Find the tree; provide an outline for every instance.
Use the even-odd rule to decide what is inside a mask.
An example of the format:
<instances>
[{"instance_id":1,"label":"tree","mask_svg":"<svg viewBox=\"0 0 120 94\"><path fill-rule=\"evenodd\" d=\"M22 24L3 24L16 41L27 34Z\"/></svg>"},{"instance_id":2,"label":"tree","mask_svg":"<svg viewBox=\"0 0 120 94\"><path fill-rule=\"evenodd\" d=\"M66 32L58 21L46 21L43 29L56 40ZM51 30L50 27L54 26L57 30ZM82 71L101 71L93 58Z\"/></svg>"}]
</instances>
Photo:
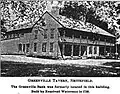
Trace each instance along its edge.
<instances>
[{"instance_id":1,"label":"tree","mask_svg":"<svg viewBox=\"0 0 120 94\"><path fill-rule=\"evenodd\" d=\"M4 35L7 31L6 27L4 26L5 22L4 19L1 19L1 27L0 25L1 29L1 34Z\"/></svg>"},{"instance_id":2,"label":"tree","mask_svg":"<svg viewBox=\"0 0 120 94\"><path fill-rule=\"evenodd\" d=\"M83 20L84 22L88 22L94 24L99 27L109 32L110 33L115 34L115 32L113 32L115 28L113 27L117 27L116 22L117 20L116 19L117 15L116 10L116 6L115 5L117 1L77 1L79 2L71 1L66 1L66 3L65 3L63 8L60 10L62 10L61 13L64 17L65 16L69 18L72 18L76 20L76 19L79 20ZM119 5L117 8L118 9L119 9ZM117 11L118 13L119 11L119 10ZM118 22L119 24L119 19Z\"/></svg>"}]
</instances>

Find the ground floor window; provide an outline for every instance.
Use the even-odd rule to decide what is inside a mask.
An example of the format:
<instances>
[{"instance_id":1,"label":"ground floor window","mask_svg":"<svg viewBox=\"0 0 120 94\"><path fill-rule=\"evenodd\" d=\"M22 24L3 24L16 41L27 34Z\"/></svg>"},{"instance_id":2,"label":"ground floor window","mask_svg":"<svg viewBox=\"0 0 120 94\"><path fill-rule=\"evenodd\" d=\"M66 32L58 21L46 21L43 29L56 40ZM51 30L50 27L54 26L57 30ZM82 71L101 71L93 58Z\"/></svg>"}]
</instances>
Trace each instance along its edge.
<instances>
[{"instance_id":1,"label":"ground floor window","mask_svg":"<svg viewBox=\"0 0 120 94\"><path fill-rule=\"evenodd\" d=\"M30 44L28 44L30 43L26 44L26 52L30 52L29 51Z\"/></svg>"},{"instance_id":2,"label":"ground floor window","mask_svg":"<svg viewBox=\"0 0 120 94\"><path fill-rule=\"evenodd\" d=\"M79 45L74 45L73 52L73 56L79 56Z\"/></svg>"},{"instance_id":3,"label":"ground floor window","mask_svg":"<svg viewBox=\"0 0 120 94\"><path fill-rule=\"evenodd\" d=\"M94 50L94 54L97 54L97 47L95 45Z\"/></svg>"},{"instance_id":4,"label":"ground floor window","mask_svg":"<svg viewBox=\"0 0 120 94\"><path fill-rule=\"evenodd\" d=\"M43 43L42 46L42 52L46 52L46 49L47 43Z\"/></svg>"},{"instance_id":5,"label":"ground floor window","mask_svg":"<svg viewBox=\"0 0 120 94\"><path fill-rule=\"evenodd\" d=\"M50 43L50 52L53 52L53 43Z\"/></svg>"},{"instance_id":6,"label":"ground floor window","mask_svg":"<svg viewBox=\"0 0 120 94\"><path fill-rule=\"evenodd\" d=\"M89 49L89 54L92 54L92 46L90 46Z\"/></svg>"},{"instance_id":7,"label":"ground floor window","mask_svg":"<svg viewBox=\"0 0 120 94\"><path fill-rule=\"evenodd\" d=\"M23 44L23 52L25 52L25 44Z\"/></svg>"},{"instance_id":8,"label":"ground floor window","mask_svg":"<svg viewBox=\"0 0 120 94\"><path fill-rule=\"evenodd\" d=\"M34 52L37 52L37 43L34 43Z\"/></svg>"},{"instance_id":9,"label":"ground floor window","mask_svg":"<svg viewBox=\"0 0 120 94\"><path fill-rule=\"evenodd\" d=\"M71 56L72 46L73 45L67 44L66 43L65 48L64 55L67 56Z\"/></svg>"},{"instance_id":10,"label":"ground floor window","mask_svg":"<svg viewBox=\"0 0 120 94\"><path fill-rule=\"evenodd\" d=\"M22 44L18 44L18 51L22 51Z\"/></svg>"},{"instance_id":11,"label":"ground floor window","mask_svg":"<svg viewBox=\"0 0 120 94\"><path fill-rule=\"evenodd\" d=\"M83 56L87 55L87 46L81 46L81 56Z\"/></svg>"},{"instance_id":12,"label":"ground floor window","mask_svg":"<svg viewBox=\"0 0 120 94\"><path fill-rule=\"evenodd\" d=\"M18 51L25 52L29 52L29 50L30 44L28 43L26 44L18 44ZM36 47L37 44L34 44L34 50L35 52L37 48Z\"/></svg>"},{"instance_id":13,"label":"ground floor window","mask_svg":"<svg viewBox=\"0 0 120 94\"><path fill-rule=\"evenodd\" d=\"M104 55L105 51L104 53L105 46L101 46L100 45L99 50L100 55Z\"/></svg>"}]
</instances>

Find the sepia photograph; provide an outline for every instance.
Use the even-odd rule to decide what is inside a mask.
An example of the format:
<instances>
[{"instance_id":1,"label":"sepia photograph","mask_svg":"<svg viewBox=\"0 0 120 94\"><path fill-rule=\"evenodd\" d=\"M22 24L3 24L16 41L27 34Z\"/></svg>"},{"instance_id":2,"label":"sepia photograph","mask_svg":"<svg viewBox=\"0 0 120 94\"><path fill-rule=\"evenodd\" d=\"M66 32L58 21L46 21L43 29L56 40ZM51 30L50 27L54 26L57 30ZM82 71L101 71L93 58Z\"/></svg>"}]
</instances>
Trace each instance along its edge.
<instances>
[{"instance_id":1,"label":"sepia photograph","mask_svg":"<svg viewBox=\"0 0 120 94\"><path fill-rule=\"evenodd\" d=\"M1 57L1 77L120 77L120 1L90 1L84 0L86 1L76 0L0 0L1 17L1 26L0 24L1 31L1 43L0 47Z\"/></svg>"}]
</instances>

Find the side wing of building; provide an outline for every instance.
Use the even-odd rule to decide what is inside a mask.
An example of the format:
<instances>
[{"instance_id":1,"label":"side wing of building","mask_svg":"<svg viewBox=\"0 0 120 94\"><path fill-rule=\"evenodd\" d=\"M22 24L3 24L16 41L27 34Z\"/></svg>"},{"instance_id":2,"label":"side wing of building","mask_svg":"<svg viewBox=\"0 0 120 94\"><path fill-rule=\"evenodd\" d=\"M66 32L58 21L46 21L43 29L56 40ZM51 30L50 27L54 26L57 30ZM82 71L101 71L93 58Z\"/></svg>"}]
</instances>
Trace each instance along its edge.
<instances>
[{"instance_id":1,"label":"side wing of building","mask_svg":"<svg viewBox=\"0 0 120 94\"><path fill-rule=\"evenodd\" d=\"M62 27L58 21L50 14L51 13L45 12L42 16L33 26L34 27L22 29L10 31L6 33L2 41L1 42L2 46L1 47L1 53L4 54L17 54L30 55L34 56L51 57L56 58L61 57L60 48L59 50L58 41L58 28L61 27Z\"/></svg>"}]
</instances>

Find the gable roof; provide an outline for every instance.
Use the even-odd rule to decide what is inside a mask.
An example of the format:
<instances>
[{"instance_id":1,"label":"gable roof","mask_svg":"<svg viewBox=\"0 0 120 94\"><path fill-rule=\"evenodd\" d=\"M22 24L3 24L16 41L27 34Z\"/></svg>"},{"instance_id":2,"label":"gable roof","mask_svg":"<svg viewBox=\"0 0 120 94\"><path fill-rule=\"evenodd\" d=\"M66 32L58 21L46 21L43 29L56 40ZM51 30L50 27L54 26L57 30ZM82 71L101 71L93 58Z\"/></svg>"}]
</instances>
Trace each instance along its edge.
<instances>
[{"instance_id":1,"label":"gable roof","mask_svg":"<svg viewBox=\"0 0 120 94\"><path fill-rule=\"evenodd\" d=\"M39 19L40 20L36 21L34 25L33 24L33 28L37 23L37 22L39 22L46 13L50 15L53 19L63 27L65 26L59 22L54 16L47 11L44 13L43 14Z\"/></svg>"},{"instance_id":2,"label":"gable roof","mask_svg":"<svg viewBox=\"0 0 120 94\"><path fill-rule=\"evenodd\" d=\"M36 22L39 22L46 13L52 17L55 21L63 27L66 28L78 30L85 32L88 32L95 33L107 36L114 37L115 37L115 36L100 28L92 24L93 27L89 27L89 26L91 23L84 24L84 22L76 20L66 18L65 16L61 16L57 18L58 17L55 17L50 13L47 11L43 13L41 17L40 17L38 21L37 21L31 26L27 28L18 29L9 31L12 32L22 32L20 31L25 32L31 32L33 27L38 23ZM24 31L28 29L29 29L28 31Z\"/></svg>"},{"instance_id":3,"label":"gable roof","mask_svg":"<svg viewBox=\"0 0 120 94\"><path fill-rule=\"evenodd\" d=\"M67 28L78 30L85 32L88 32L95 33L107 36L114 37L115 37L115 36L104 30L103 29L92 24L92 25L94 27L89 27L90 24L91 26L91 23L84 24L84 22L76 20L76 21L72 19L69 19L64 16L59 16L58 18L53 16L52 14L47 11L40 17L40 18L33 26L39 21L41 20L43 16L47 13L48 14L58 23L62 26L62 27Z\"/></svg>"}]
</instances>

